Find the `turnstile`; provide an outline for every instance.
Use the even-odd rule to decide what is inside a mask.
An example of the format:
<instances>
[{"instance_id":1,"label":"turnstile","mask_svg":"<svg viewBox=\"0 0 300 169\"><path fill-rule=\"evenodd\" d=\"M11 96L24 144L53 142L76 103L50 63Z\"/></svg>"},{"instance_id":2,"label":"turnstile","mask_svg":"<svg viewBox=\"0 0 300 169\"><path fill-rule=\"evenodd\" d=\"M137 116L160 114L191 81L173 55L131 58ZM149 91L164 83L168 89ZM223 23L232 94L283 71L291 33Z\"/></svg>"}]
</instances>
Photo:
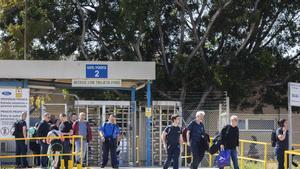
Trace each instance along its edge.
<instances>
[{"instance_id":1,"label":"turnstile","mask_svg":"<svg viewBox=\"0 0 300 169\"><path fill-rule=\"evenodd\" d=\"M116 121L121 131L121 137L120 144L118 147L120 166L131 166L133 162L133 158L132 154L133 148L132 142L134 135L132 128L135 127L133 123L133 117L135 117L133 113L131 113L131 105L130 101L77 101L74 107L79 108L79 112L86 112L87 116L87 120L90 122L93 134L93 141L89 145L88 157L89 165L96 166L101 164L102 156L102 145L100 140L98 131L99 127L107 120L109 114L113 114L116 115Z\"/></svg>"}]
</instances>

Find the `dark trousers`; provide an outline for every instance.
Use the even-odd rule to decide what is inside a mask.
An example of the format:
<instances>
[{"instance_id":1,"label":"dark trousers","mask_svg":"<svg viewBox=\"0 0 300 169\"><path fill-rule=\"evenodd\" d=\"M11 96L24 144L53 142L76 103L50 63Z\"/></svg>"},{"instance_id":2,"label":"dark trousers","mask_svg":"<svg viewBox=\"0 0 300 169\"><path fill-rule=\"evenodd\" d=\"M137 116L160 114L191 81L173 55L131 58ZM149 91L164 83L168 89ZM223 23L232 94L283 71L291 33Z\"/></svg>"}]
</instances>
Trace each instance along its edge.
<instances>
[{"instance_id":1,"label":"dark trousers","mask_svg":"<svg viewBox=\"0 0 300 169\"><path fill-rule=\"evenodd\" d=\"M16 140L16 155L26 155L27 151L27 145L26 145L24 140ZM27 159L26 157L22 157L20 158L16 158L16 165L18 166L27 167L28 165Z\"/></svg>"},{"instance_id":2,"label":"dark trousers","mask_svg":"<svg viewBox=\"0 0 300 169\"><path fill-rule=\"evenodd\" d=\"M193 160L191 166L192 169L197 169L204 156L205 151L201 149L203 148L199 145L201 144L197 142L192 142L192 145L191 145Z\"/></svg>"},{"instance_id":3,"label":"dark trousers","mask_svg":"<svg viewBox=\"0 0 300 169\"><path fill-rule=\"evenodd\" d=\"M167 158L164 164L163 169L168 169L168 167L170 166L172 159L173 161L173 169L178 169L179 167L179 163L180 149L180 145L168 145L167 148Z\"/></svg>"},{"instance_id":4,"label":"dark trousers","mask_svg":"<svg viewBox=\"0 0 300 169\"><path fill-rule=\"evenodd\" d=\"M40 166L40 157L34 157L34 162L35 166ZM40 150L40 146L41 145L37 144L38 148L34 151L33 150L33 154L38 155L40 154L41 148Z\"/></svg>"},{"instance_id":5,"label":"dark trousers","mask_svg":"<svg viewBox=\"0 0 300 169\"><path fill-rule=\"evenodd\" d=\"M48 148L48 144L41 142L41 154L47 154ZM42 158L41 156L41 166L43 167L47 167L48 165L48 157L47 156L43 156Z\"/></svg>"},{"instance_id":6,"label":"dark trousers","mask_svg":"<svg viewBox=\"0 0 300 169\"><path fill-rule=\"evenodd\" d=\"M71 145L69 140L65 140L63 143L63 154L70 154L71 152ZM65 168L67 169L68 167L68 162L71 158L71 156L63 156L64 162L65 164Z\"/></svg>"},{"instance_id":7,"label":"dark trousers","mask_svg":"<svg viewBox=\"0 0 300 169\"><path fill-rule=\"evenodd\" d=\"M117 140L115 139L109 138L105 138L105 141L102 146L103 155L102 162L102 166L106 166L108 161L108 156L110 150L111 158L112 167L118 167L118 163L116 151L117 147Z\"/></svg>"},{"instance_id":8,"label":"dark trousers","mask_svg":"<svg viewBox=\"0 0 300 169\"><path fill-rule=\"evenodd\" d=\"M278 162L278 169L284 169L284 153L285 149L279 148L275 148L276 157Z\"/></svg>"}]
</instances>

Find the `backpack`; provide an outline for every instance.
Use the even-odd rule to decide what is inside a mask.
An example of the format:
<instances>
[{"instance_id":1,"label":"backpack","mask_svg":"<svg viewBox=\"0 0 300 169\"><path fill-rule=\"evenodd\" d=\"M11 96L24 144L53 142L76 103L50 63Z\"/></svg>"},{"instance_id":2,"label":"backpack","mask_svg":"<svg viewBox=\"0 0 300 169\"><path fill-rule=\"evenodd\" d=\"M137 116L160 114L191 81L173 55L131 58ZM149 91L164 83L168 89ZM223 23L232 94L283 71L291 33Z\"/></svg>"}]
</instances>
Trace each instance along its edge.
<instances>
[{"instance_id":1,"label":"backpack","mask_svg":"<svg viewBox=\"0 0 300 169\"><path fill-rule=\"evenodd\" d=\"M277 129L273 129L271 135L271 143L272 147L275 147L276 146L277 138L276 133Z\"/></svg>"},{"instance_id":2,"label":"backpack","mask_svg":"<svg viewBox=\"0 0 300 169\"><path fill-rule=\"evenodd\" d=\"M187 133L188 129L189 128L185 127L182 132L183 141L186 142L187 142Z\"/></svg>"},{"instance_id":3,"label":"backpack","mask_svg":"<svg viewBox=\"0 0 300 169\"><path fill-rule=\"evenodd\" d=\"M220 146L221 136L222 133L220 131L220 133L216 135L213 139L212 144L209 149L209 153L212 155L218 152ZM230 125L227 125L226 128L226 135L228 135L230 129Z\"/></svg>"}]
</instances>

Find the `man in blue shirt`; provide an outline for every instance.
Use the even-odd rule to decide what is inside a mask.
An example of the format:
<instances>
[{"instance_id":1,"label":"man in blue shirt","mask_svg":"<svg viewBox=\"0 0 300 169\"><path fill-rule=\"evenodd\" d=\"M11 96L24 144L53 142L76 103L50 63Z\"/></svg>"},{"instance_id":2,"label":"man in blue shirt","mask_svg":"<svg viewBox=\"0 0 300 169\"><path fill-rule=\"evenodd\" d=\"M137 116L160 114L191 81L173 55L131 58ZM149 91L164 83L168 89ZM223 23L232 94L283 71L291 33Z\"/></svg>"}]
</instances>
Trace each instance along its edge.
<instances>
[{"instance_id":1,"label":"man in blue shirt","mask_svg":"<svg viewBox=\"0 0 300 169\"><path fill-rule=\"evenodd\" d=\"M108 122L106 122L101 126L99 126L99 131L100 137L103 143L102 148L103 153L102 156L102 163L101 168L103 168L107 165L108 159L108 155L110 150L111 156L111 160L113 169L114 168L118 168L118 163L116 151L117 149L118 137L120 133L120 129L116 123L116 118L114 115L110 115L108 119Z\"/></svg>"},{"instance_id":2,"label":"man in blue shirt","mask_svg":"<svg viewBox=\"0 0 300 169\"><path fill-rule=\"evenodd\" d=\"M204 137L204 133L205 133L204 129L203 120L204 120L205 112L201 111L196 112L196 116L195 120L191 121L187 128L188 128L187 135L187 143L190 147L191 145L193 160L191 166L192 169L197 169L204 156L205 151L204 147L201 147L201 141L203 141Z\"/></svg>"}]
</instances>

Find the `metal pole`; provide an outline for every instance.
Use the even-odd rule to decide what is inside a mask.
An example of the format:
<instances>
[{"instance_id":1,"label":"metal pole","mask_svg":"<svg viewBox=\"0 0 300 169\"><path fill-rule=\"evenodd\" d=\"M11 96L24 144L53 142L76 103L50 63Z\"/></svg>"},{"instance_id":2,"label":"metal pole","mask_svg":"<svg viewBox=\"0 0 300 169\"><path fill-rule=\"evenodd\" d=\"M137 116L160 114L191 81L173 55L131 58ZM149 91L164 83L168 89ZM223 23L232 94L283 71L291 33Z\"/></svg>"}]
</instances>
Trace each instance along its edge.
<instances>
[{"instance_id":1,"label":"metal pole","mask_svg":"<svg viewBox=\"0 0 300 169\"><path fill-rule=\"evenodd\" d=\"M222 104L219 104L219 117L218 130L220 132L222 128L223 122L222 115L223 117L222 108Z\"/></svg>"},{"instance_id":2,"label":"metal pole","mask_svg":"<svg viewBox=\"0 0 300 169\"><path fill-rule=\"evenodd\" d=\"M86 160L86 164L88 167L88 160L89 162L88 158L89 160L89 156L88 153L89 155L89 150L90 149L86 148L86 154L83 158L87 159ZM89 107L87 104L86 111L86 119L88 122L89 118ZM83 143L82 142L82 144L83 144ZM88 147L88 146L87 145L87 147Z\"/></svg>"},{"instance_id":3,"label":"metal pole","mask_svg":"<svg viewBox=\"0 0 300 169\"><path fill-rule=\"evenodd\" d=\"M288 117L289 129L288 134L289 132L289 150L292 150L292 142L293 144L292 137L293 132L292 127L292 107L290 103L290 89L291 85L292 84L288 83ZM292 159L290 155L289 158L289 166L292 166Z\"/></svg>"},{"instance_id":4,"label":"metal pole","mask_svg":"<svg viewBox=\"0 0 300 169\"><path fill-rule=\"evenodd\" d=\"M147 159L146 162L146 166L150 166L151 162L151 135L150 126L151 128L150 123L151 117L147 117L146 126L147 124L146 131L146 142L147 148L146 155ZM151 85L150 80L148 80L147 85L147 108L151 108Z\"/></svg>"},{"instance_id":5,"label":"metal pole","mask_svg":"<svg viewBox=\"0 0 300 169\"><path fill-rule=\"evenodd\" d=\"M227 123L230 123L230 119L229 121L230 115L230 101L229 97L226 97L226 114L227 118L226 116L227 120Z\"/></svg>"},{"instance_id":6,"label":"metal pole","mask_svg":"<svg viewBox=\"0 0 300 169\"><path fill-rule=\"evenodd\" d=\"M268 146L265 142L264 147L264 169L267 169L267 159L268 161L267 156L268 151L267 148Z\"/></svg>"},{"instance_id":7,"label":"metal pole","mask_svg":"<svg viewBox=\"0 0 300 169\"><path fill-rule=\"evenodd\" d=\"M27 58L27 0L25 0L25 7L24 11L25 9L24 24L24 60L28 59Z\"/></svg>"},{"instance_id":8,"label":"metal pole","mask_svg":"<svg viewBox=\"0 0 300 169\"><path fill-rule=\"evenodd\" d=\"M136 90L134 87L131 91L131 102L132 110L131 108L132 112L132 123L133 127L132 130L133 134L132 139L133 137L132 142L133 140L132 149L132 158L133 166L136 166Z\"/></svg>"}]
</instances>

